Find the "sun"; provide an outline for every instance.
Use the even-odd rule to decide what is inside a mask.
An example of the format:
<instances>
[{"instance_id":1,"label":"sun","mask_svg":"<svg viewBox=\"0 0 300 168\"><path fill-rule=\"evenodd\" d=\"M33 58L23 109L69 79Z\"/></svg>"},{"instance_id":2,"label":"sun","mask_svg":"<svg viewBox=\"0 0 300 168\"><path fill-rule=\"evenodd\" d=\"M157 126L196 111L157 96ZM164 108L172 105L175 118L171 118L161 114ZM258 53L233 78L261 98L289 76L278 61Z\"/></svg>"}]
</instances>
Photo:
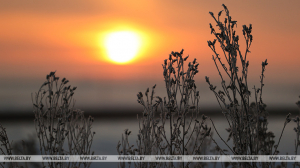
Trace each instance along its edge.
<instances>
[{"instance_id":1,"label":"sun","mask_svg":"<svg viewBox=\"0 0 300 168\"><path fill-rule=\"evenodd\" d=\"M114 63L123 64L127 63L133 60L136 56L141 46L141 40L138 34L134 32L128 31L119 31L117 32L112 32L106 35L105 42L104 42L107 55L108 55L110 61L113 61Z\"/></svg>"}]
</instances>

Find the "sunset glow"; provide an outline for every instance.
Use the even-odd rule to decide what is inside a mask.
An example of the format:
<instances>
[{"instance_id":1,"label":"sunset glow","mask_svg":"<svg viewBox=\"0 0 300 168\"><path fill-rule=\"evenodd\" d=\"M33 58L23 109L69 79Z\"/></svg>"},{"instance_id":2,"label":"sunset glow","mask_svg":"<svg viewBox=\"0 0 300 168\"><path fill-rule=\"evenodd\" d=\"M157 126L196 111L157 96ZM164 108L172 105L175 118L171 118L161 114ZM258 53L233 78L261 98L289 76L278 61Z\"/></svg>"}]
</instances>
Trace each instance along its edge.
<instances>
[{"instance_id":1,"label":"sunset glow","mask_svg":"<svg viewBox=\"0 0 300 168\"><path fill-rule=\"evenodd\" d=\"M260 79L262 61L268 59L269 64L266 71L264 95L270 97L269 102L277 105L283 102L294 107L300 92L299 85L300 81L299 74L300 69L299 44L298 40L300 21L294 18L300 15L300 1L286 1L275 0L271 3L267 1L226 1L222 0L212 1L140 1L133 0L121 1L99 1L95 0L77 1L47 1L33 0L29 1L1 1L0 19L4 24L0 28L0 81L1 85L0 90L0 112L3 108L12 109L27 104L30 111L32 107L30 96L44 81L46 74L52 71L56 71L58 76L67 78L80 88L76 92L79 106L83 98L87 102L81 104L87 107L96 106L94 107L113 106L123 103L131 107L136 105L136 93L157 84L156 96L161 96L159 89L164 93L165 86L162 65L172 51L179 52L184 48L184 57L189 56L186 66L196 58L199 63L199 72L195 79L203 99L199 102L204 102L211 93L205 81L205 75L215 84L221 84L219 73L212 58L213 52L208 46L207 41L217 38L211 33L210 22L215 30L219 31L214 19L209 12L213 12L216 19L224 20L227 14L223 11L218 18L219 12L224 9L222 3L228 7L232 16L232 21L237 21L234 27L243 54L246 45L243 34L243 25L253 24L253 41L247 57L249 61L249 87L258 86ZM216 42L216 49L220 56L222 62L226 61L219 44Z\"/></svg>"},{"instance_id":2,"label":"sunset glow","mask_svg":"<svg viewBox=\"0 0 300 168\"><path fill-rule=\"evenodd\" d=\"M136 33L128 31L122 31L118 32L114 32L107 35L105 39L105 47L109 60L115 63L122 64L132 61L137 54L140 48L141 44L141 40L139 36Z\"/></svg>"}]
</instances>

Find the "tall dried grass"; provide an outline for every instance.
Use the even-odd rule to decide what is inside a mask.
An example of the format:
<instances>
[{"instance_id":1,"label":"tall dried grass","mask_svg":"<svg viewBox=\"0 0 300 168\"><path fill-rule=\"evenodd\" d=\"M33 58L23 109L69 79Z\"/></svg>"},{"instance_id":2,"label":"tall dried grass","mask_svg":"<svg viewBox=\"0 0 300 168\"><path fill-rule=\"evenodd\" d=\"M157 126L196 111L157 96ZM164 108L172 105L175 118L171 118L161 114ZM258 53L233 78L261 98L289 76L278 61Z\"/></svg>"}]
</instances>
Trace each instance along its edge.
<instances>
[{"instance_id":1,"label":"tall dried grass","mask_svg":"<svg viewBox=\"0 0 300 168\"><path fill-rule=\"evenodd\" d=\"M199 106L200 96L195 83L195 76L199 71L196 59L186 65L188 56L183 57L183 49L179 52L172 52L162 65L167 97L155 96L155 84L150 92L149 87L143 95L142 91L137 94L138 102L143 108L142 116L138 116L139 122L139 131L136 142L136 146L129 143L129 136L131 132L127 128L117 146L117 150L120 155L201 155L207 154L213 142L219 154L248 155L276 155L280 152L277 149L287 124L292 120L297 124L294 129L296 133L295 146L295 155L297 155L300 142L300 122L299 115L292 119L289 113L285 118L279 141L275 143L275 134L268 130L268 113L262 97L267 60L263 61L259 87L253 87L253 92L249 91L248 78L248 71L249 63L247 59L253 39L252 32L252 25L243 25L242 31L246 46L243 52L240 48L240 38L236 33L235 28L237 24L230 15L227 7L223 4L224 10L220 11L217 16L209 12L216 23L217 30L210 24L211 33L216 37L213 41L208 41L208 45L214 53L212 57L221 80L221 89L217 91L217 87L210 82L209 77L204 77L210 89L215 95L223 114L228 122L228 137L226 141L220 135L212 119L200 113ZM39 142L40 153L44 155L92 155L91 148L95 132L91 131L93 121L92 117L85 118L83 111L74 108L73 94L76 88L67 85L69 81L64 78L59 83L59 77L55 77L55 71L46 76L46 80L37 92L32 97L33 106L35 117L35 127ZM152 163L119 163L120 168L133 165L137 167L204 167L208 165L202 163ZM8 138L5 128L0 123L0 149L2 155L12 155L12 143ZM222 163L223 167L265 167L275 167L274 163L254 163ZM44 167L89 167L90 163L79 162L75 163L55 163L49 162L48 164L42 163ZM212 135L212 129L206 124L209 119L214 131L229 149L221 149ZM11 168L20 167L17 163L10 163L6 165ZM220 18L224 11L226 16L222 22ZM223 57L215 47L218 43ZM6 167L5 163L0 163L0 167ZM300 167L298 163L294 163L293 167ZM296 104L300 110L300 100ZM249 98L254 95L253 103ZM281 167L287 167L282 162ZM233 142L231 147L229 141Z\"/></svg>"},{"instance_id":2,"label":"tall dried grass","mask_svg":"<svg viewBox=\"0 0 300 168\"><path fill-rule=\"evenodd\" d=\"M284 131L287 124L291 121L290 114L288 114L283 122L283 127L281 134L277 143L275 143L275 136L273 132L268 130L268 113L266 109L267 105L263 101L262 95L264 86L264 73L268 64L267 60L263 61L259 87L253 87L253 92L254 100L250 102L251 93L248 82L248 72L249 62L247 59L253 39L252 30L252 25L247 26L243 25L242 31L246 46L244 52L240 48L240 39L235 30L237 26L237 21L233 20L227 7L223 4L224 9L215 16L213 12L209 12L216 24L217 29L210 23L211 32L216 38L212 41L208 41L208 45L213 52L213 60L221 80L221 89L217 91L217 87L210 82L209 77L204 77L210 89L215 95L222 112L228 123L227 131L229 135L226 141L220 135L212 119L203 115L199 118L200 114L199 109L199 93L196 88L194 77L198 72L198 64L195 60L187 65L187 71L184 71L184 63L188 57L183 58L183 50L180 52L172 52L167 60L165 60L163 66L163 74L166 86L167 96L163 99L158 96L154 97L154 86L152 90L152 94L148 97L149 89L145 92L146 102L141 92L138 93L138 103L142 105L144 109L142 118L140 120L138 139L136 148L128 143L128 137L130 133L127 128L122 136L122 141L118 144L117 148L120 155L157 155L161 154L166 155L191 155L206 154L202 145L205 142L214 142L216 146L216 152L225 155L229 154L238 155L276 155L280 152L277 150ZM223 168L231 165L233 167L275 167L275 163L222 163ZM177 165L162 163L135 163L135 167L190 167L191 163ZM206 126L206 120L210 120L213 130L227 147L227 149L221 149L212 136L211 129ZM296 155L300 143L299 138L300 137L299 116L294 119L297 124L295 130L297 134L297 140L295 140L295 151ZM225 13L225 19L220 20L222 13ZM220 51L215 48L217 43L220 47ZM126 167L125 163L121 163L120 167ZM194 166L202 167L206 165L199 164ZM232 141L232 146L227 142ZM281 166L287 166L283 162ZM299 165L295 162L294 166ZM300 103L297 102L298 107Z\"/></svg>"},{"instance_id":3,"label":"tall dried grass","mask_svg":"<svg viewBox=\"0 0 300 168\"><path fill-rule=\"evenodd\" d=\"M33 105L35 117L35 127L39 142L41 155L90 155L95 152L91 152L91 146L95 132L91 132L92 124L94 119L90 116L86 119L83 111L74 108L73 94L77 87L71 87L71 85L67 85L69 81L64 78L59 83L59 77L55 77L55 71L46 76L46 80L37 93L35 93L33 100ZM87 163L83 162L71 162L67 163L61 162L54 163L49 161L48 165L43 165L51 168L62 167L82 167L86 168L90 166L91 162Z\"/></svg>"},{"instance_id":4,"label":"tall dried grass","mask_svg":"<svg viewBox=\"0 0 300 168\"><path fill-rule=\"evenodd\" d=\"M173 52L169 55L169 59L165 60L163 66L163 74L167 93L167 97L162 98L158 96L154 96L154 90L157 85L153 85L151 94L149 96L149 87L144 94L140 92L137 95L138 99L138 103L142 105L144 110L140 119L138 138L134 149L134 145L130 145L128 139L130 133L127 128L125 131L125 135L122 135L122 141L118 144L117 148L119 155L132 155L136 154L141 155L195 155L206 154L207 145L212 142L207 138L211 136L211 129L205 124L207 117L203 115L200 115L199 106L200 97L196 87L194 78L198 71L198 67L199 65L195 59L186 66L185 63L189 56L183 57L183 50L180 52ZM173 163L135 163L135 167L174 167ZM187 166L192 163L181 163L181 166ZM203 166L205 163L199 163L193 166ZM120 163L120 167L125 167L125 163Z\"/></svg>"},{"instance_id":5,"label":"tall dried grass","mask_svg":"<svg viewBox=\"0 0 300 168\"><path fill-rule=\"evenodd\" d=\"M251 90L249 90L248 79L248 72L249 62L247 59L253 39L252 30L252 23L249 26L243 25L243 36L246 46L245 51L241 51L240 46L240 39L235 30L237 23L238 22L233 20L229 13L228 8L223 4L224 10L220 11L216 17L213 12L209 12L216 23L217 30L210 24L211 33L216 37L213 41L208 41L208 45L214 54L212 57L221 80L222 90L217 91L215 86L210 82L208 77L205 77L206 81L209 85L210 90L214 93L221 109L228 122L229 128L226 129L229 134L227 142L223 141L229 148L232 153L230 154L241 155L275 155L279 153L277 149L282 137L282 134L287 124L291 121L289 113L284 122L281 135L277 144L275 146L274 133L268 130L268 113L266 109L266 105L263 101L262 96L264 84L263 82L265 69L268 64L266 60L262 62L262 69L260 79L260 88L253 87L254 97L254 102L250 103ZM257 167L257 165L261 165L263 167L269 166L271 163L252 163L251 165L247 163L239 163L239 166L244 167ZM230 147L227 143L231 138L234 146ZM216 44L219 44L221 50L220 55L216 48ZM225 12L225 18L222 22L220 18L223 12ZM217 132L216 128L213 129ZM221 55L223 56L221 60Z\"/></svg>"}]
</instances>

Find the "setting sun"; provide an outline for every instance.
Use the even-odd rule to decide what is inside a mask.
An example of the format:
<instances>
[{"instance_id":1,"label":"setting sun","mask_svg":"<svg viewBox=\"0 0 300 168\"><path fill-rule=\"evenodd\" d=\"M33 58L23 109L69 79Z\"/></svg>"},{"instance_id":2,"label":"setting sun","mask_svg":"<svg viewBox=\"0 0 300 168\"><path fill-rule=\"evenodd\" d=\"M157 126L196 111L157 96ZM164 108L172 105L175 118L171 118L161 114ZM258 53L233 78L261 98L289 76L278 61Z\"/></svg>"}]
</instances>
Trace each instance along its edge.
<instances>
[{"instance_id":1,"label":"setting sun","mask_svg":"<svg viewBox=\"0 0 300 168\"><path fill-rule=\"evenodd\" d=\"M105 39L105 48L108 56L111 61L121 64L129 62L134 59L134 58L137 54L139 50L141 45L141 41L139 36L136 33L128 31L121 31L117 32L109 33Z\"/></svg>"}]
</instances>

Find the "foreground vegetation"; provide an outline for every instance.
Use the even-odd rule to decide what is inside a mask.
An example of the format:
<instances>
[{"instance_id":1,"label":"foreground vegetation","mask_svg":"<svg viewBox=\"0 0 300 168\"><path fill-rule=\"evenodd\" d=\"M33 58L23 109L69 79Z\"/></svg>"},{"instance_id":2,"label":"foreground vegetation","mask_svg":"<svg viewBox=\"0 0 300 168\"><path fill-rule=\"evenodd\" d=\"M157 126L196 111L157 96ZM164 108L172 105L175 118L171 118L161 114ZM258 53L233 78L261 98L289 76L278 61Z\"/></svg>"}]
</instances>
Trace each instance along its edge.
<instances>
[{"instance_id":1,"label":"foreground vegetation","mask_svg":"<svg viewBox=\"0 0 300 168\"><path fill-rule=\"evenodd\" d=\"M249 63L247 59L253 39L252 32L252 25L243 25L242 31L243 35L240 39L235 30L237 23L230 15L227 7L223 5L224 9L216 14L209 12L217 26L210 25L211 34L216 37L213 41L208 41L208 45L211 49L213 54L212 58L219 74L221 86L219 90L210 82L209 77L205 77L208 87L213 93L228 124L228 137L226 141L220 135L213 121L209 116L201 115L199 104L200 94L195 83L195 77L199 71L199 64L195 58L192 62L187 63L188 57L183 54L184 50L177 52L172 52L162 65L167 97L155 96L155 84L151 90L147 89L144 93L140 92L137 94L138 102L143 108L143 112L139 118L139 130L135 146L129 143L130 130L126 129L117 146L117 150L120 155L203 155L209 153L210 146L215 146L213 153L224 155L230 154L235 155L277 155L281 138L287 124L292 120L297 124L294 129L296 133L295 146L295 155L297 155L300 142L300 120L298 116L292 119L289 113L283 121L282 132L277 143L274 139L275 135L268 129L268 115L262 95L264 86L264 73L268 64L267 60L262 62L262 69L260 77L260 86L249 89L248 80L248 71ZM52 71L38 91L32 97L35 126L39 144L40 155L92 155L91 147L94 135L92 130L93 117L84 117L84 112L74 107L73 97L76 87L68 86L69 81L64 78L60 81ZM206 167L206 163L156 163L119 163L120 167L199 167ZM2 155L13 155L12 143L7 136L5 128L0 124L0 139ZM275 167L275 163L222 163L222 167ZM44 167L90 167L90 163L54 163L50 162L46 164L42 163ZM222 149L212 135L217 135L228 148ZM240 50L240 41L243 37L246 44L244 52ZM7 167L20 167L19 163L9 163ZM26 144L23 144L24 154L26 154ZM300 100L296 103L300 110ZM298 162L294 163L294 167L299 166ZM222 14L226 16L222 21ZM221 49L216 49L218 44ZM227 142L232 141L232 146ZM5 164L0 163L3 168ZM24 167L29 167L25 163ZM251 96L255 99L250 100Z\"/></svg>"},{"instance_id":2,"label":"foreground vegetation","mask_svg":"<svg viewBox=\"0 0 300 168\"><path fill-rule=\"evenodd\" d=\"M280 152L277 150L285 128L291 120L289 113L283 121L282 132L277 143L274 142L275 134L268 130L268 113L262 96L264 85L264 73L268 64L267 60L262 62L262 69L260 79L260 86L254 86L251 93L248 83L248 72L249 62L247 59L253 39L252 32L252 25L247 26L243 25L242 31L246 46L245 51L241 51L240 46L240 37L236 32L237 22L230 16L228 8L223 4L224 9L217 14L209 12L211 16L216 24L216 28L210 23L211 32L216 38L212 41L208 41L208 45L213 53L212 59L215 65L221 81L221 89L217 91L217 87L210 82L209 77L204 77L209 87L216 97L217 101L224 116L228 123L226 130L228 133L228 137L226 141L221 137L211 118L200 114L199 107L199 93L195 84L194 78L198 71L198 64L195 59L186 66L186 60L189 58L183 56L183 50L180 52L172 52L164 62L163 67L163 74L166 87L167 97L162 98L154 95L155 85L152 89L152 92L149 98L149 87L143 95L140 91L137 96L138 102L143 106L144 111L140 120L138 137L136 146L129 144L128 137L129 137L128 130L122 135L122 139L119 143L117 147L119 154L132 155L156 155L160 154L169 155L203 155L208 153L208 145L214 143L215 147L214 153L225 155L229 154L234 155L276 155ZM203 163L199 163L192 165L192 163L183 163L174 165L171 163L134 163L134 167L202 167L207 166ZM222 167L275 167L275 163L222 163ZM299 147L299 116L292 120L297 123L295 130L297 137L295 141L295 155ZM218 136L227 147L226 149L222 149L212 136L213 132ZM132 166L130 164L120 163L120 167ZM221 15L225 13L225 18L221 21ZM298 163L294 163L294 167L299 166ZM217 43L221 49L216 49ZM250 100L251 94L255 100ZM232 141L232 146L227 142ZM209 123L212 127L207 127ZM282 163L283 167L287 165Z\"/></svg>"}]
</instances>

